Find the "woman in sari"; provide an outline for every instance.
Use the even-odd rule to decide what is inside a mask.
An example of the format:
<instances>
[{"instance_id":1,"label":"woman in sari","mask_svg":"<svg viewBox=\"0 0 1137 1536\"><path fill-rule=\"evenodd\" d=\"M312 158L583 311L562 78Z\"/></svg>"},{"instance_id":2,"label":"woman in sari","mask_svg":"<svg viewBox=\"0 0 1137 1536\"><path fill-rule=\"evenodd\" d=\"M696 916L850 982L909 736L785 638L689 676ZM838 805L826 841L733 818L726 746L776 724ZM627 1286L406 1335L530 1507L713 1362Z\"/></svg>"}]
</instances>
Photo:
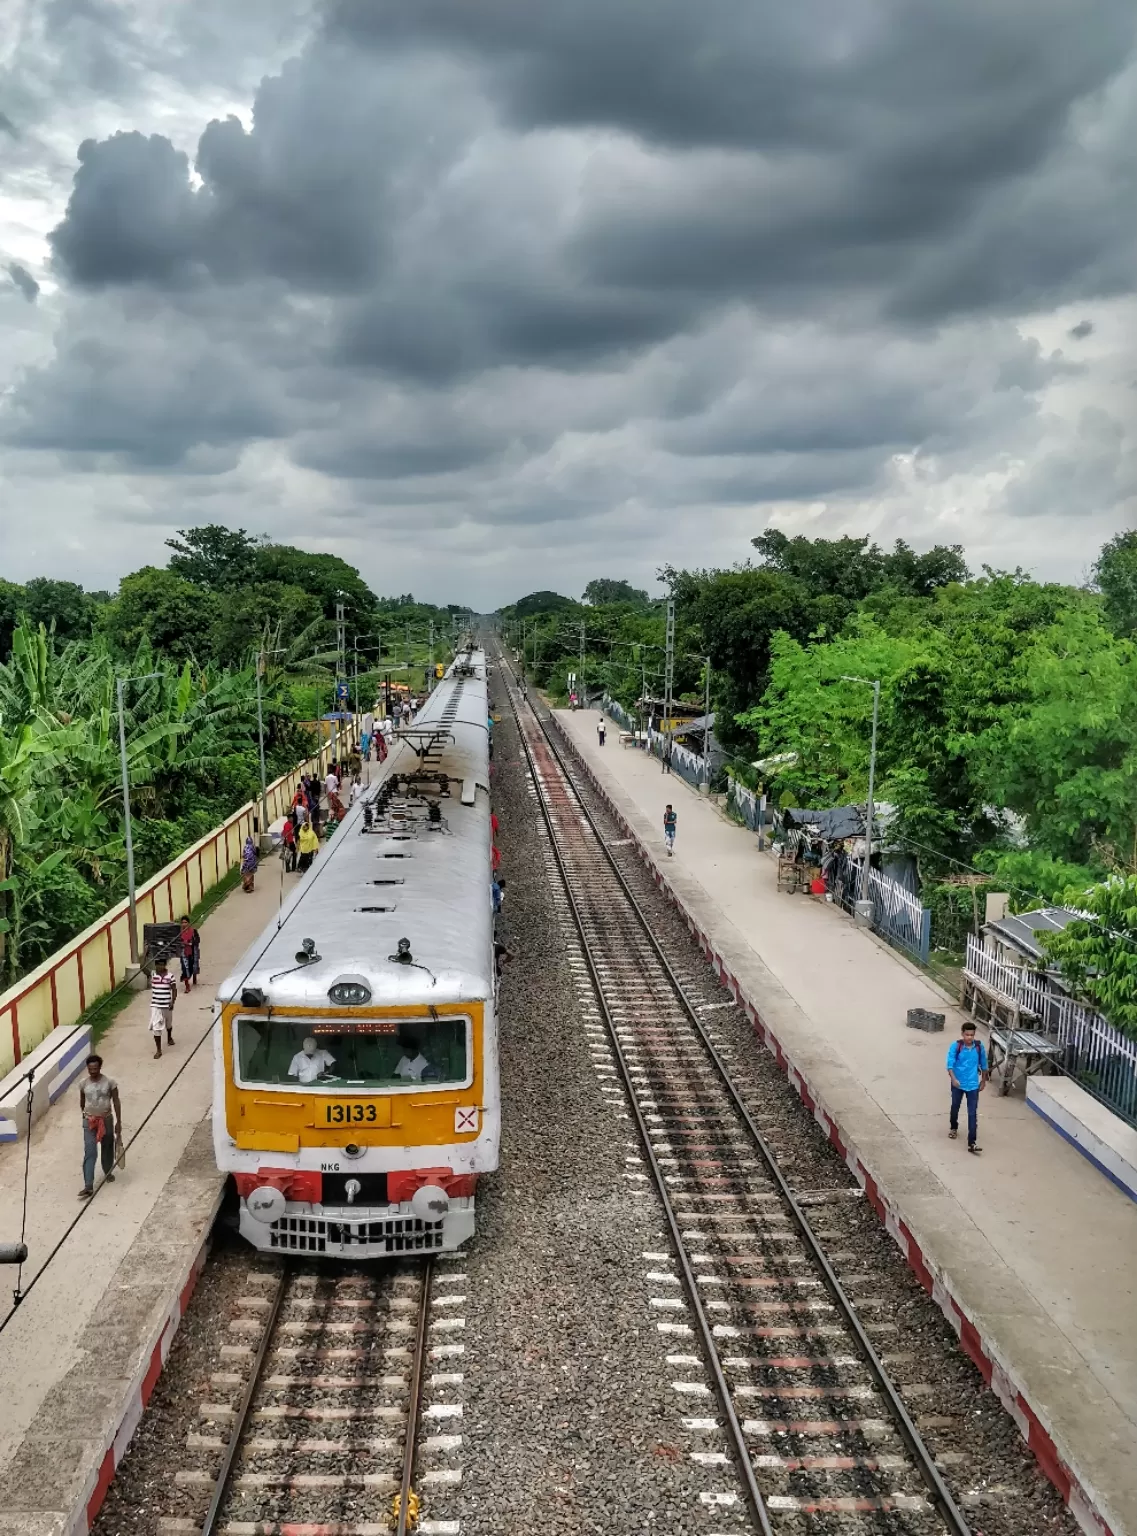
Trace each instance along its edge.
<instances>
[{"instance_id":1,"label":"woman in sari","mask_svg":"<svg viewBox=\"0 0 1137 1536\"><path fill-rule=\"evenodd\" d=\"M245 892L252 892L254 888L254 880L258 865L258 856L253 838L251 834L245 839L241 862L241 875L242 887Z\"/></svg>"}]
</instances>

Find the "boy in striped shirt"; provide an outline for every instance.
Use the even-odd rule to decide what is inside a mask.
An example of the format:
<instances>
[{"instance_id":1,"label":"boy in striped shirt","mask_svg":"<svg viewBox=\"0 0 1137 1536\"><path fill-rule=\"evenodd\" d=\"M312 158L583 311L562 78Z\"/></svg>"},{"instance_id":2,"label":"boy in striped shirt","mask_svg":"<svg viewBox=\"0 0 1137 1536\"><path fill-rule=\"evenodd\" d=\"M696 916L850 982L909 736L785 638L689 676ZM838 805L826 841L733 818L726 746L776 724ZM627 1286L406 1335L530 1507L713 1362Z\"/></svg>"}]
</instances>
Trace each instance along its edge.
<instances>
[{"instance_id":1,"label":"boy in striped shirt","mask_svg":"<svg viewBox=\"0 0 1137 1536\"><path fill-rule=\"evenodd\" d=\"M160 958L156 961L151 980L151 996L150 1029L155 1045L155 1060L162 1056L162 1035L164 1030L168 1045L173 1045L174 1039L172 1031L173 1011L178 995L177 983L169 973L166 958Z\"/></svg>"}]
</instances>

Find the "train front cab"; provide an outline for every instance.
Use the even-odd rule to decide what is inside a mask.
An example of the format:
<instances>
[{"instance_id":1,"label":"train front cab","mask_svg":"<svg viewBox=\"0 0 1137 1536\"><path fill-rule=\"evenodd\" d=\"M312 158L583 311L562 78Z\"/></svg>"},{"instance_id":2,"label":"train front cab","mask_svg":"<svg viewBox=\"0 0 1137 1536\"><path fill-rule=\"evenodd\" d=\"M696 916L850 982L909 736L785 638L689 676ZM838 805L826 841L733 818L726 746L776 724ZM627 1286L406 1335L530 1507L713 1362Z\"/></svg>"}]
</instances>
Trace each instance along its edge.
<instances>
[{"instance_id":1,"label":"train front cab","mask_svg":"<svg viewBox=\"0 0 1137 1536\"><path fill-rule=\"evenodd\" d=\"M240 1202L240 1231L261 1250L358 1259L454 1250L474 1234L476 1178L497 1167L500 1112L492 999L443 1005L348 1009L252 1009L233 1003L223 1009L219 1042L224 1094L224 1124L214 1123L219 1165L232 1170ZM321 1067L320 1081L300 1081Z\"/></svg>"}]
</instances>

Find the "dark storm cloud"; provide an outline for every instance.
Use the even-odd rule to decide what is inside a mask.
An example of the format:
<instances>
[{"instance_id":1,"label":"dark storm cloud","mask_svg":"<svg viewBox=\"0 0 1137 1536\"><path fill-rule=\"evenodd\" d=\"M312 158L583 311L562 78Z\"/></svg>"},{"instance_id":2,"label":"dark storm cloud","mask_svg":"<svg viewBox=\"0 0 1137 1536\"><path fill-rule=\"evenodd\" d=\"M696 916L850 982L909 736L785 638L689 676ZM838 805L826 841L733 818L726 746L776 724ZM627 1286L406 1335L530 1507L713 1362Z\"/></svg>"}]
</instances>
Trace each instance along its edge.
<instances>
[{"instance_id":1,"label":"dark storm cloud","mask_svg":"<svg viewBox=\"0 0 1137 1536\"><path fill-rule=\"evenodd\" d=\"M198 257L199 225L196 200L189 186L189 159L162 136L121 131L102 143L88 139L78 147L79 164L65 218L49 237L55 260L62 273L76 283L88 287L148 280L167 281L188 275Z\"/></svg>"},{"instance_id":2,"label":"dark storm cloud","mask_svg":"<svg viewBox=\"0 0 1137 1536\"><path fill-rule=\"evenodd\" d=\"M1083 319L1068 330L1067 335L1072 339L1078 340L1085 339L1094 332L1094 324L1089 319Z\"/></svg>"},{"instance_id":3,"label":"dark storm cloud","mask_svg":"<svg viewBox=\"0 0 1137 1536\"><path fill-rule=\"evenodd\" d=\"M1131 287L1132 108L1120 76L1133 44L1131 0L959 0L948 7L906 0L806 0L791 6L724 0L545 0L354 0L336 5L324 30L256 92L251 127L231 118L206 125L191 160L164 137L127 131L83 143L66 214L50 238L66 306L53 359L16 386L5 427L10 441L147 467L228 463L254 438L281 439L299 467L346 480L364 503L409 505L447 478L451 522L469 505L483 521L554 521L628 503L693 507L868 493L897 452L937 453L954 465L981 451L1028 454L1043 394L1059 368L1002 317Z\"/></svg>"},{"instance_id":4,"label":"dark storm cloud","mask_svg":"<svg viewBox=\"0 0 1137 1536\"><path fill-rule=\"evenodd\" d=\"M40 292L40 285L28 270L19 262L10 262L7 266L7 271L13 283L19 290L27 301L34 304Z\"/></svg>"}]
</instances>

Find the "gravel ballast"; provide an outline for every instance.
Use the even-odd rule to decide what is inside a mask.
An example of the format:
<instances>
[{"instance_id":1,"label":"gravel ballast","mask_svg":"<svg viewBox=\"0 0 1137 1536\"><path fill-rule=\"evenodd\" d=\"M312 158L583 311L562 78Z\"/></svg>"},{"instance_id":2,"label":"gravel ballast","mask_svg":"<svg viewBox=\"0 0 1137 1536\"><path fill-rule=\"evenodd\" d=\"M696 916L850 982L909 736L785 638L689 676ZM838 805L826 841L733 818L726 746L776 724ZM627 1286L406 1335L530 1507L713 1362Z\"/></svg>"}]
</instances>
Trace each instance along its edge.
<instances>
[{"instance_id":1,"label":"gravel ballast","mask_svg":"<svg viewBox=\"0 0 1137 1536\"><path fill-rule=\"evenodd\" d=\"M899 1325L895 1349L915 1358L896 1378L899 1384L922 1388L918 1394L902 1393L932 1452L952 1459L940 1470L978 1536L1077 1536L1078 1526L1020 1436L1018 1429L966 1355L938 1307L922 1288L849 1171L757 1036L742 1009L725 1004L731 1000L674 905L662 894L623 831L582 775L573 775L586 805L609 844L617 862L690 998L697 1005L718 1005L704 1015L708 1032L796 1194L844 1191L847 1197L828 1198L810 1214L828 1252L848 1256L834 1268L873 1276L873 1291L885 1301L878 1314Z\"/></svg>"}]
</instances>

